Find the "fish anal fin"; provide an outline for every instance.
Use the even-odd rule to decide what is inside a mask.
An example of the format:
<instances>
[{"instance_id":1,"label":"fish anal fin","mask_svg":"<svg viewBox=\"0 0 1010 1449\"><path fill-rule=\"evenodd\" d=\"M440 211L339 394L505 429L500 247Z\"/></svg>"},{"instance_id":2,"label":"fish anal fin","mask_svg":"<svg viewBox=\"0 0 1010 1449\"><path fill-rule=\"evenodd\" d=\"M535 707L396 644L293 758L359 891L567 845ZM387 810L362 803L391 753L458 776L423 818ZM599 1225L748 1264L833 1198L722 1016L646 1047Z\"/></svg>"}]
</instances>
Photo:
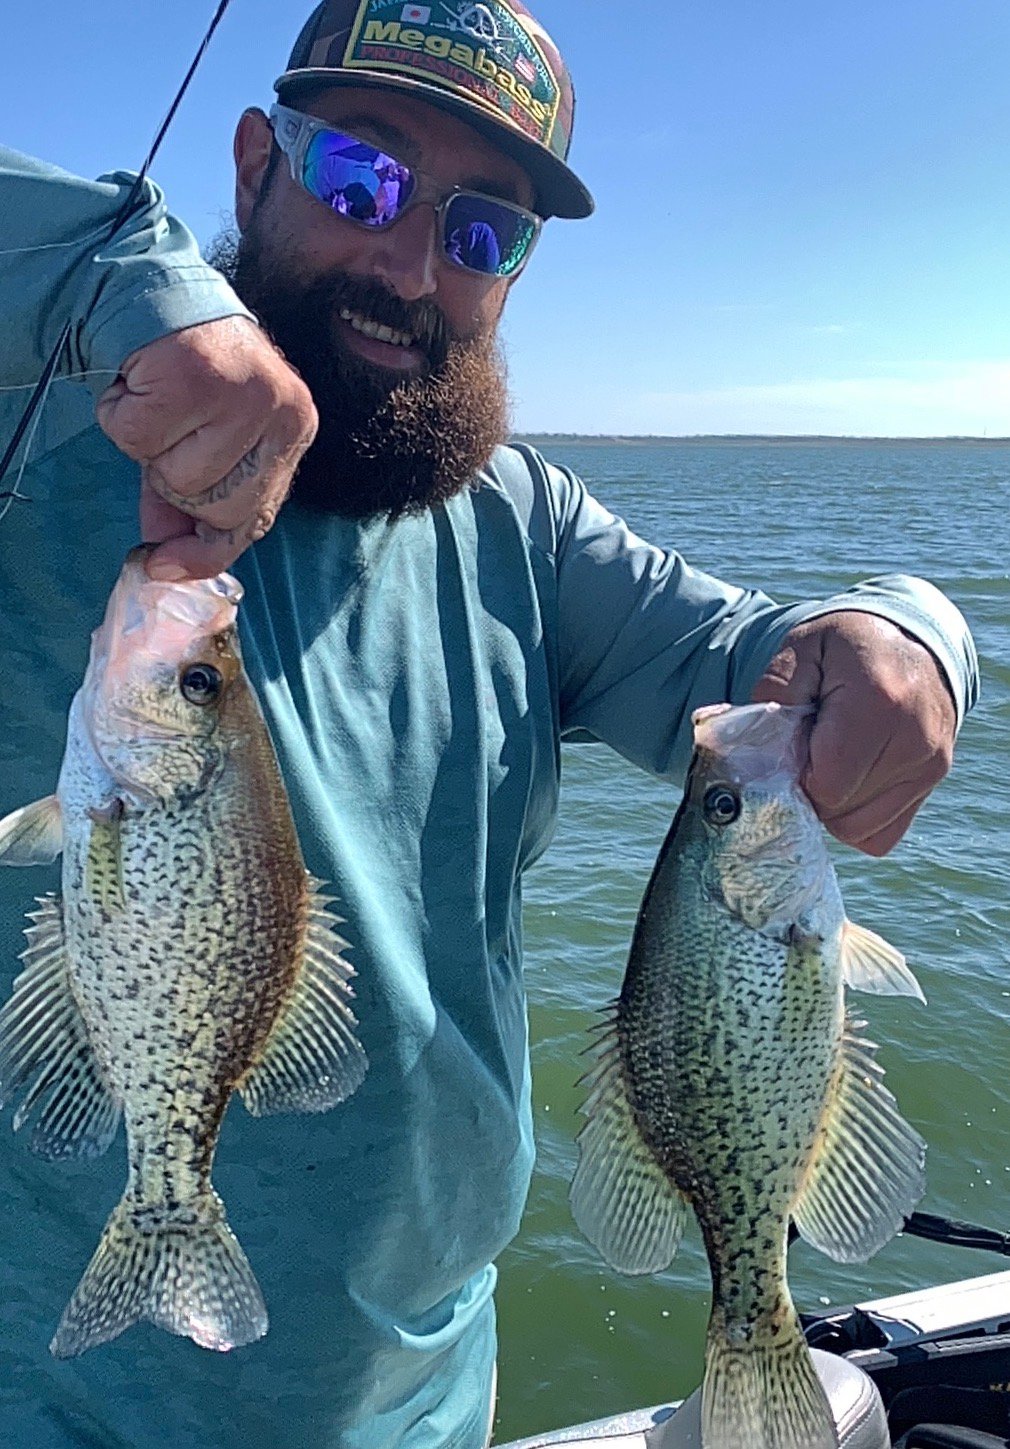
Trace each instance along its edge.
<instances>
[{"instance_id":1,"label":"fish anal fin","mask_svg":"<svg viewBox=\"0 0 1010 1449\"><path fill-rule=\"evenodd\" d=\"M916 978L908 967L904 956L877 934L846 919L842 928L841 951L841 965L843 978L847 986L857 990L885 995L907 995L915 997L925 1004L926 999Z\"/></svg>"},{"instance_id":2,"label":"fish anal fin","mask_svg":"<svg viewBox=\"0 0 1010 1449\"><path fill-rule=\"evenodd\" d=\"M39 909L31 914L32 924L26 931L28 945L22 955L25 967L15 980L11 997L0 1012L0 1102L10 1101L20 1087L26 1086L12 1123L16 1132L35 1114L31 1148L48 1159L98 1155L105 1151L116 1133L121 1107L103 1077L70 985L60 897L49 895L38 898Z\"/></svg>"},{"instance_id":3,"label":"fish anal fin","mask_svg":"<svg viewBox=\"0 0 1010 1449\"><path fill-rule=\"evenodd\" d=\"M571 1210L580 1230L616 1270L629 1274L642 1274L664 1270L675 1256L686 1223L688 1202L664 1173L639 1131L623 1077L616 1026L612 1024L596 1043L597 1064L586 1080L591 1090L581 1110L588 1120L578 1135L579 1161L570 1192Z\"/></svg>"},{"instance_id":4,"label":"fish anal fin","mask_svg":"<svg viewBox=\"0 0 1010 1449\"><path fill-rule=\"evenodd\" d=\"M0 820L0 864L20 867L48 864L55 860L62 851L62 818L59 803L54 794L20 808Z\"/></svg>"},{"instance_id":5,"label":"fish anal fin","mask_svg":"<svg viewBox=\"0 0 1010 1449\"><path fill-rule=\"evenodd\" d=\"M801 1194L793 1209L794 1222L805 1240L838 1262L865 1262L898 1231L923 1194L925 1144L917 1132L901 1117L893 1096L883 1084L883 1069L875 1062L875 1045L859 1035L856 1022L847 1017L838 1067Z\"/></svg>"},{"instance_id":6,"label":"fish anal fin","mask_svg":"<svg viewBox=\"0 0 1010 1449\"><path fill-rule=\"evenodd\" d=\"M326 1111L351 1095L363 1079L368 1062L356 1034L357 1023L350 1004L353 994L349 981L355 972L340 954L346 944L336 933L337 919L327 911L328 898L321 894L321 883L309 876L309 911L303 952L292 994L275 1022L260 1059L238 1085L244 1102L252 1115Z\"/></svg>"}]
</instances>

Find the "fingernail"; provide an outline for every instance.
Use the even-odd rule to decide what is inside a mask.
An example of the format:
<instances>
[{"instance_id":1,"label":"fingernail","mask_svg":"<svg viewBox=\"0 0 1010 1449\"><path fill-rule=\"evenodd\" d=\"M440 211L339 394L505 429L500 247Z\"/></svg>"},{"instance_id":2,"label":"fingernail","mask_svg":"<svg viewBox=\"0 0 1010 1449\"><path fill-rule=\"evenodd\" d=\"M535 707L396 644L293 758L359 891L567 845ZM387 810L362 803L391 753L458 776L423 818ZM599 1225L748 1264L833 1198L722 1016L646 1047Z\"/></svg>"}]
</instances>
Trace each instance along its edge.
<instances>
[{"instance_id":1,"label":"fingernail","mask_svg":"<svg viewBox=\"0 0 1010 1449\"><path fill-rule=\"evenodd\" d=\"M148 573L150 578L155 581L168 582L180 582L187 577L186 570L176 563L165 561L155 561L148 565Z\"/></svg>"}]
</instances>

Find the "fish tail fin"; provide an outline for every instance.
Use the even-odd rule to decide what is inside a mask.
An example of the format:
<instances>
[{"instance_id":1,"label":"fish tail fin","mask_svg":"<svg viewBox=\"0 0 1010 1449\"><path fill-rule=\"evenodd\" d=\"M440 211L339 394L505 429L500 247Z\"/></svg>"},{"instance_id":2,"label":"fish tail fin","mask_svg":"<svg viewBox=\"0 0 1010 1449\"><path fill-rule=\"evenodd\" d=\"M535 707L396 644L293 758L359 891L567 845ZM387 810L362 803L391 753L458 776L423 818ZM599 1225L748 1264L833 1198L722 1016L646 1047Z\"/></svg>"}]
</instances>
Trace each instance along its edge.
<instances>
[{"instance_id":1,"label":"fish tail fin","mask_svg":"<svg viewBox=\"0 0 1010 1449\"><path fill-rule=\"evenodd\" d=\"M124 1200L113 1210L93 1257L66 1308L49 1349L56 1358L69 1358L115 1338L142 1318L211 1350L226 1351L264 1336L268 1326L267 1312L257 1281L243 1251L228 1226L220 1198L211 1189L182 1215Z\"/></svg>"},{"instance_id":2,"label":"fish tail fin","mask_svg":"<svg viewBox=\"0 0 1010 1449\"><path fill-rule=\"evenodd\" d=\"M709 1333L702 1398L702 1449L838 1449L839 1443L833 1414L792 1306L771 1332L758 1326L749 1330L747 1341L733 1342L724 1325L712 1324Z\"/></svg>"}]
</instances>

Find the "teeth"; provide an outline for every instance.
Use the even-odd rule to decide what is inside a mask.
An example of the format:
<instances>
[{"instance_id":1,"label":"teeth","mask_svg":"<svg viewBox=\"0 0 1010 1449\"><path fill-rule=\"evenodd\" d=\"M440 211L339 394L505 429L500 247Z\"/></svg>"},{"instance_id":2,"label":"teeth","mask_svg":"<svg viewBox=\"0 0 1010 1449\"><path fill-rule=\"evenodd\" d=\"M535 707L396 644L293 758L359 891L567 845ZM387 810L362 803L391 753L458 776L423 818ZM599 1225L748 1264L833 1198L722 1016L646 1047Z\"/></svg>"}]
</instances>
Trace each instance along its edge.
<instances>
[{"instance_id":1,"label":"teeth","mask_svg":"<svg viewBox=\"0 0 1010 1449\"><path fill-rule=\"evenodd\" d=\"M416 340L412 334L393 329L384 324L379 324L346 308L340 308L340 318L350 323L353 329L365 336L395 346L412 347Z\"/></svg>"}]
</instances>

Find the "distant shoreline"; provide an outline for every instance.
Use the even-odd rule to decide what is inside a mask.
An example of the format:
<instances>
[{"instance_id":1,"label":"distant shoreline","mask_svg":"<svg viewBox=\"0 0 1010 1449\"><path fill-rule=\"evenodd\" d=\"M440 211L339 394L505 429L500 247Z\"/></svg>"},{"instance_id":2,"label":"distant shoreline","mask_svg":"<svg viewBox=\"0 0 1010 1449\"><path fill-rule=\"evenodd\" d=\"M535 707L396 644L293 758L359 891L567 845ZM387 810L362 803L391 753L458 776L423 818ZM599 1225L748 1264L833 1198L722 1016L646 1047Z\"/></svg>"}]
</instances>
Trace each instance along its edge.
<instances>
[{"instance_id":1,"label":"distant shoreline","mask_svg":"<svg viewBox=\"0 0 1010 1449\"><path fill-rule=\"evenodd\" d=\"M1010 437L946 436L934 437L803 435L729 434L687 435L620 435L553 433L517 433L512 440L536 445L576 444L586 446L711 445L830 445L842 447L890 444L931 447L956 446L968 444L982 446L1005 446L1010 444Z\"/></svg>"}]
</instances>

